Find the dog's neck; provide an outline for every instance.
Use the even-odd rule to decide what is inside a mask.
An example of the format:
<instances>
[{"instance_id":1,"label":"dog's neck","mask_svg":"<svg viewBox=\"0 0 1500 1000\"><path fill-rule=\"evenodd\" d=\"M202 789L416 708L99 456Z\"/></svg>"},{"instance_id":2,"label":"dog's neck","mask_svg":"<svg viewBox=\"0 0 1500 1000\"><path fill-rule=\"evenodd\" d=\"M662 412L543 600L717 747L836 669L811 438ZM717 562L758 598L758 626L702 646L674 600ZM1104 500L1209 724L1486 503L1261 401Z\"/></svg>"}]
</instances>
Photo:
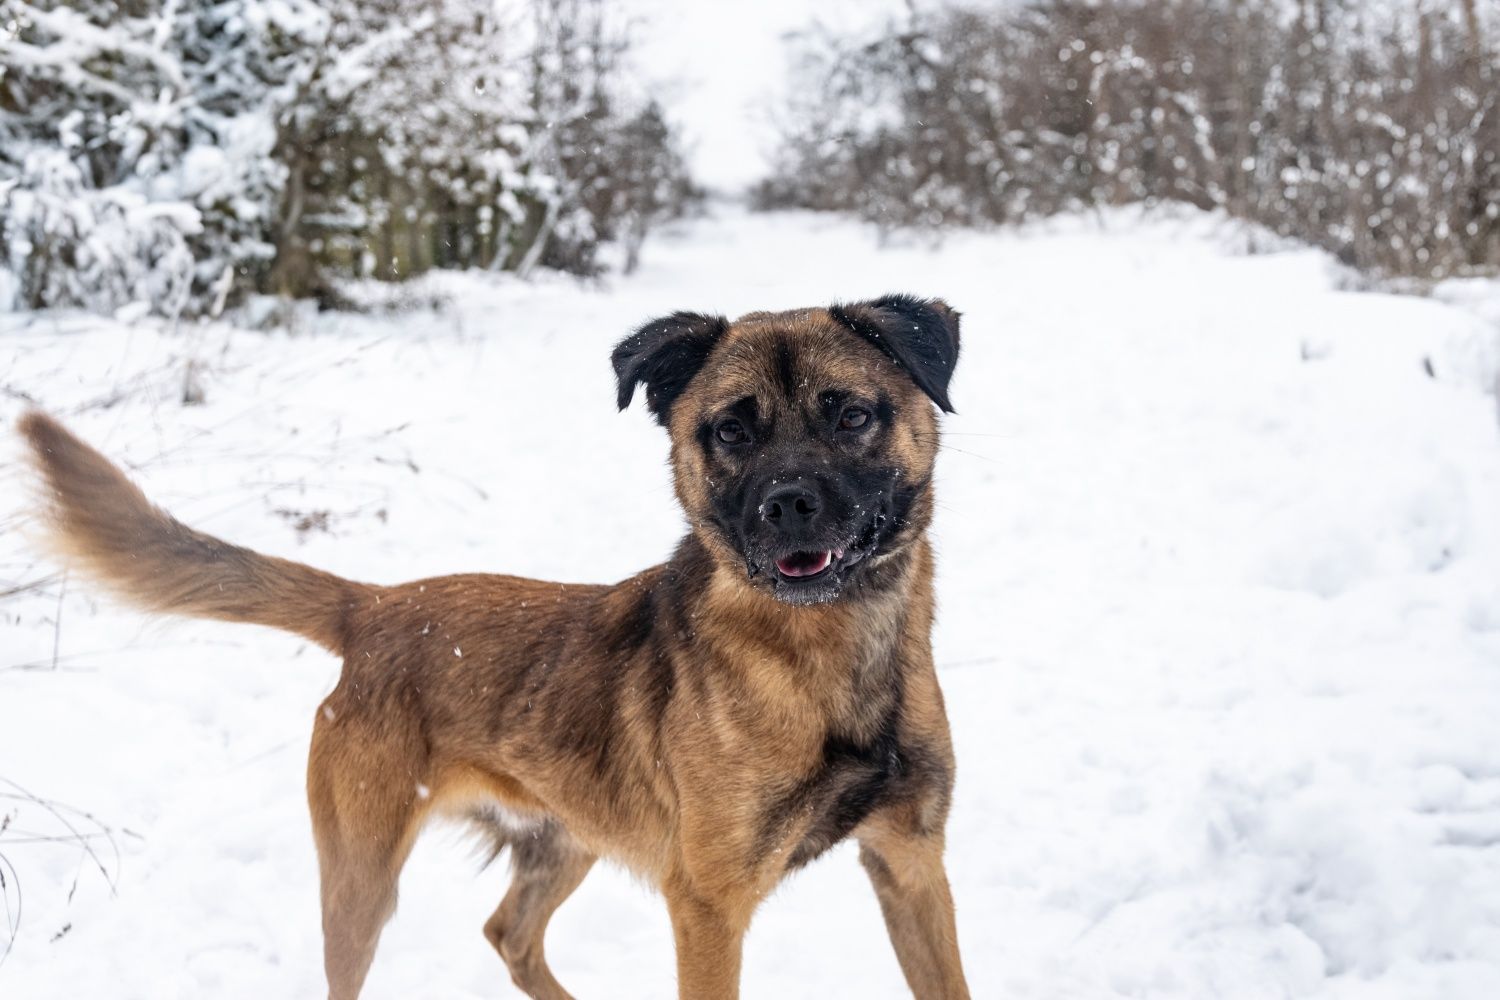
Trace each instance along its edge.
<instances>
[{"instance_id":1,"label":"dog's neck","mask_svg":"<svg viewBox=\"0 0 1500 1000\"><path fill-rule=\"evenodd\" d=\"M745 644L753 644L757 661L766 672L783 675L790 686L815 691L850 693L870 682L897 682L902 664L930 655L933 561L930 545L924 531L897 552L888 555L869 581L830 603L798 606L781 602L746 578L743 568L713 558L705 544L694 536L687 537L667 569L677 580L684 617L681 624L703 650L705 665L720 659L714 653L733 648L741 655L721 657L725 662L744 663Z\"/></svg>"}]
</instances>

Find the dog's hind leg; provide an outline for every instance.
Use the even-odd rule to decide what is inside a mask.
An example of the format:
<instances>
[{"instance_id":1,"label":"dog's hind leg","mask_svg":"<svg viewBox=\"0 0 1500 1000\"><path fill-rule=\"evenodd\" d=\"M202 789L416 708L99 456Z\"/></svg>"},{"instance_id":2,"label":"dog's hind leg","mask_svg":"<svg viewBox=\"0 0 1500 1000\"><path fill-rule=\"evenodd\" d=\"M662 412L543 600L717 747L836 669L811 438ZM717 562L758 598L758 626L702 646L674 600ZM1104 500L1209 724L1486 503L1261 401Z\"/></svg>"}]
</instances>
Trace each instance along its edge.
<instances>
[{"instance_id":1,"label":"dog's hind leg","mask_svg":"<svg viewBox=\"0 0 1500 1000\"><path fill-rule=\"evenodd\" d=\"M508 892L483 929L486 937L502 956L517 987L535 1000L573 1000L551 973L544 958L544 936L550 918L563 901L579 886L597 858L576 842L558 822L548 820L533 830L516 831L506 836L512 852L513 878Z\"/></svg>"},{"instance_id":2,"label":"dog's hind leg","mask_svg":"<svg viewBox=\"0 0 1500 1000\"><path fill-rule=\"evenodd\" d=\"M418 784L426 762L420 742L400 739L401 722L387 719L380 727L357 718L339 717L330 698L315 726L309 760L308 795L320 867L325 964L330 1000L357 1000L373 958L381 930L396 908L398 875L410 851L427 805Z\"/></svg>"}]
</instances>

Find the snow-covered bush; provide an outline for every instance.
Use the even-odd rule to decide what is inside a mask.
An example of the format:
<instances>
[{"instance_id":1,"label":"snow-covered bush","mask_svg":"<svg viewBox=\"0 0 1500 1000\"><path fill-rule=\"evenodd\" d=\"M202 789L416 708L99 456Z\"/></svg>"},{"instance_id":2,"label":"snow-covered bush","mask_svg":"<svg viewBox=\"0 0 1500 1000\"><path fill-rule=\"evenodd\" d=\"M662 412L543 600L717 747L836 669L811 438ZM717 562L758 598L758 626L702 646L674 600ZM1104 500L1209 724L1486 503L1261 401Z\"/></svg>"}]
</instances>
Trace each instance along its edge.
<instances>
[{"instance_id":1,"label":"snow-covered bush","mask_svg":"<svg viewBox=\"0 0 1500 1000\"><path fill-rule=\"evenodd\" d=\"M1172 199L1220 209L1332 250L1361 270L1437 277L1500 264L1500 12L1471 0L1423 4L1377 4L1316 0L1266 4L1227 0L1034 0L998 8L927 8L869 39L820 34L805 41L776 174L759 189L760 203L853 211L884 225L979 225L1104 204Z\"/></svg>"},{"instance_id":2,"label":"snow-covered bush","mask_svg":"<svg viewBox=\"0 0 1500 1000\"><path fill-rule=\"evenodd\" d=\"M141 192L122 186L94 190L86 185L77 164L60 150L35 149L28 154L16 182L9 186L0 202L0 234L8 253L8 266L20 279L24 307L37 308L60 305L82 305L112 309L142 302L174 317L182 312L190 294L194 262L187 240L202 229L197 212L177 201L149 201Z\"/></svg>"},{"instance_id":3,"label":"snow-covered bush","mask_svg":"<svg viewBox=\"0 0 1500 1000\"><path fill-rule=\"evenodd\" d=\"M336 301L339 276L405 277L437 266L527 270L539 263L591 272L600 242L618 239L637 249L648 223L683 207L692 192L669 128L640 129L641 101L623 98L622 39L600 0L436 0L416 6L392 0L0 0L0 254L16 306L70 305L109 312L140 301L161 314L216 312L232 299L257 290ZM632 169L609 169L624 157Z\"/></svg>"},{"instance_id":4,"label":"snow-covered bush","mask_svg":"<svg viewBox=\"0 0 1500 1000\"><path fill-rule=\"evenodd\" d=\"M532 114L538 126L531 156L533 165L561 182L560 198L553 199L567 212L545 211L540 230L551 234L540 262L556 267L586 272L595 268L594 254L600 242L624 242L627 271L634 268L643 233L661 217L679 213L694 199L694 190L671 132L654 101L634 112L615 85L627 46L604 16L604 0L539 0L536 4Z\"/></svg>"}]
</instances>

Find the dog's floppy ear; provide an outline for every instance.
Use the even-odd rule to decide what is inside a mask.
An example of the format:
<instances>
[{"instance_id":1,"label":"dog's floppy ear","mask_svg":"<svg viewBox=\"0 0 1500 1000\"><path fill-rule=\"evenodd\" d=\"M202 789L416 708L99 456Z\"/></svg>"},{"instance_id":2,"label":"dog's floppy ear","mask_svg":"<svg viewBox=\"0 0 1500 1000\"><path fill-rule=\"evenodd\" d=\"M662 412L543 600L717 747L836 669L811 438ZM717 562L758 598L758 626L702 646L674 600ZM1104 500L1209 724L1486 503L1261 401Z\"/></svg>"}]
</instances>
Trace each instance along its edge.
<instances>
[{"instance_id":1,"label":"dog's floppy ear","mask_svg":"<svg viewBox=\"0 0 1500 1000\"><path fill-rule=\"evenodd\" d=\"M647 405L660 423L666 426L670 408L706 360L713 347L729 326L725 317L683 312L678 313L651 321L619 343L612 353L612 361L617 378L619 408L624 410L631 402L637 384L644 384Z\"/></svg>"},{"instance_id":2,"label":"dog's floppy ear","mask_svg":"<svg viewBox=\"0 0 1500 1000\"><path fill-rule=\"evenodd\" d=\"M910 295L896 294L865 302L832 306L829 313L841 324L878 348L904 369L916 384L945 412L954 412L947 391L959 354L959 313L939 299L921 299Z\"/></svg>"}]
</instances>

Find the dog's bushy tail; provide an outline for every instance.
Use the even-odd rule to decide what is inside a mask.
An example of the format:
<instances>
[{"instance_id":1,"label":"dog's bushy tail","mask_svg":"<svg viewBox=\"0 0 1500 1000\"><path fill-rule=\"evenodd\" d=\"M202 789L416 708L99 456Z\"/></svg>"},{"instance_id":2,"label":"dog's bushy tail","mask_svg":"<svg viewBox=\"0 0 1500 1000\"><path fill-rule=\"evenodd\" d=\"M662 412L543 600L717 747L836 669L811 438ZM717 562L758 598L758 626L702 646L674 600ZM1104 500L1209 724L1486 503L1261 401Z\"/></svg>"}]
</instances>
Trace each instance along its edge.
<instances>
[{"instance_id":1,"label":"dog's bushy tail","mask_svg":"<svg viewBox=\"0 0 1500 1000\"><path fill-rule=\"evenodd\" d=\"M136 605L148 610L271 626L301 635L337 653L343 652L347 614L370 597L371 588L295 562L266 556L190 529L153 504L116 466L49 416L34 411L24 415L19 426L48 491L46 518L56 547L73 565Z\"/></svg>"}]
</instances>

